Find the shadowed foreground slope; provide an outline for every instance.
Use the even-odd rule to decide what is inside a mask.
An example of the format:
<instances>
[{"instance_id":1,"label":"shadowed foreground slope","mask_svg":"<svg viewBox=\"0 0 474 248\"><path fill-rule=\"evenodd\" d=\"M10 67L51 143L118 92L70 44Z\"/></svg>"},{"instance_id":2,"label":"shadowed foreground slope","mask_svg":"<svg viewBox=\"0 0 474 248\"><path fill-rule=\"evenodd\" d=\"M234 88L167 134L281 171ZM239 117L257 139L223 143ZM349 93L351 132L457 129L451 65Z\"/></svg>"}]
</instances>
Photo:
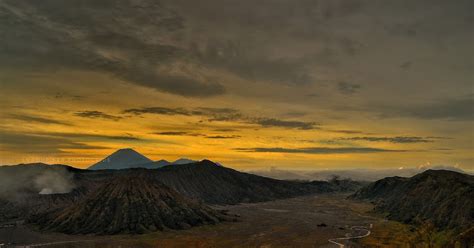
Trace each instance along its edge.
<instances>
[{"instance_id":1,"label":"shadowed foreground slope","mask_svg":"<svg viewBox=\"0 0 474 248\"><path fill-rule=\"evenodd\" d=\"M84 199L61 210L32 216L29 221L35 223L43 230L74 234L97 233L95 234L142 233L168 229L185 229L195 226L206 224L214 224L226 219L224 215L203 205L189 199L155 180L143 171L139 171L124 175L116 176L96 190L87 195Z\"/></svg>"},{"instance_id":2,"label":"shadowed foreground slope","mask_svg":"<svg viewBox=\"0 0 474 248\"><path fill-rule=\"evenodd\" d=\"M442 230L451 229L463 230L473 226L474 220L474 176L451 171L441 170L429 170L410 178L392 177L383 179L375 182L363 188L353 195L352 197L360 199L369 199L374 201L379 212L387 212L389 218L406 223L414 223L418 220L423 221L430 221L438 228Z\"/></svg>"}]
</instances>

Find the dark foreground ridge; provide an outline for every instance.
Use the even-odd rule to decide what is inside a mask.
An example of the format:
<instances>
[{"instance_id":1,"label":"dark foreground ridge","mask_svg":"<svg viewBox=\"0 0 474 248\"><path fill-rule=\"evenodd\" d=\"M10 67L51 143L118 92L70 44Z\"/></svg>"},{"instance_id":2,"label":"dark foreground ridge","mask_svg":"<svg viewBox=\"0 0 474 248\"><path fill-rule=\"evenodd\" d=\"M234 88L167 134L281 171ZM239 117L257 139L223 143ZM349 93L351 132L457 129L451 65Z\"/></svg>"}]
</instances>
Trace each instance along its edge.
<instances>
[{"instance_id":1,"label":"dark foreground ridge","mask_svg":"<svg viewBox=\"0 0 474 248\"><path fill-rule=\"evenodd\" d=\"M103 185L76 203L63 209L31 216L28 221L37 225L43 230L74 234L118 234L122 233L133 234L138 234L160 230L173 229L187 229L194 226L209 224L215 224L221 221L231 219L220 213L195 201L189 199L155 180L143 171L136 171L126 175L115 176Z\"/></svg>"},{"instance_id":2,"label":"dark foreground ridge","mask_svg":"<svg viewBox=\"0 0 474 248\"><path fill-rule=\"evenodd\" d=\"M383 213L388 213L389 218L406 223L415 224L420 221L428 221L433 223L438 229L443 230L454 229L465 230L474 226L474 176L446 170L429 170L410 178L392 177L387 178L374 182L355 193L352 197L359 199L371 199L376 205L376 210Z\"/></svg>"}]
</instances>

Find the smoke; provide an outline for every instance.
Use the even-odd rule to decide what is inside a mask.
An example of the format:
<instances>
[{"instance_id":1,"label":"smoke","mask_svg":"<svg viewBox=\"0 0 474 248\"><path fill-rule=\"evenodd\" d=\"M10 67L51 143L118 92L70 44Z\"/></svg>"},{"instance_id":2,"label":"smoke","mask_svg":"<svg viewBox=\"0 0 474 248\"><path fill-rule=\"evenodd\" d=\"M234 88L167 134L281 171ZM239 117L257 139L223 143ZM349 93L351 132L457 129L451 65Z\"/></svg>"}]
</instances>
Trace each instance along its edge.
<instances>
[{"instance_id":1,"label":"smoke","mask_svg":"<svg viewBox=\"0 0 474 248\"><path fill-rule=\"evenodd\" d=\"M75 188L73 177L73 174L67 171L66 167L49 165L36 164L34 165L24 165L0 167L0 199L11 200L19 199L28 194L61 194L68 193Z\"/></svg>"},{"instance_id":2,"label":"smoke","mask_svg":"<svg viewBox=\"0 0 474 248\"><path fill-rule=\"evenodd\" d=\"M52 189L48 188L45 188L43 189L38 193L42 195L49 194L54 194Z\"/></svg>"},{"instance_id":3,"label":"smoke","mask_svg":"<svg viewBox=\"0 0 474 248\"><path fill-rule=\"evenodd\" d=\"M69 193L74 187L72 180L72 174L68 173L64 171L48 171L44 173L37 176L34 180L36 189L41 189L38 194L60 194Z\"/></svg>"}]
</instances>

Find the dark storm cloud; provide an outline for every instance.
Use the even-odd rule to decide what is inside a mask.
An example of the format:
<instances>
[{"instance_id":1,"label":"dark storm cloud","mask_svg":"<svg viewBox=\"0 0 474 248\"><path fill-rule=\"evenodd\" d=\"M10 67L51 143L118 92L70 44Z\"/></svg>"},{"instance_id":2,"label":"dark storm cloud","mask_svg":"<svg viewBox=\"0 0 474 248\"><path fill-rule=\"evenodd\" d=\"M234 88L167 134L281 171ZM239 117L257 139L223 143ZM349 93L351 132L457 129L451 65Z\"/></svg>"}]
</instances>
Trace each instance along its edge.
<instances>
[{"instance_id":1,"label":"dark storm cloud","mask_svg":"<svg viewBox=\"0 0 474 248\"><path fill-rule=\"evenodd\" d=\"M400 114L423 119L441 119L457 121L470 121L474 120L474 93L469 95L460 97L456 99L449 99L439 100L428 105L414 107L410 109L407 109L400 113Z\"/></svg>"},{"instance_id":2,"label":"dark storm cloud","mask_svg":"<svg viewBox=\"0 0 474 248\"><path fill-rule=\"evenodd\" d=\"M117 121L123 118L119 116L110 115L100 111L80 111L73 114L76 116L87 118L96 119L107 119Z\"/></svg>"},{"instance_id":3,"label":"dark storm cloud","mask_svg":"<svg viewBox=\"0 0 474 248\"><path fill-rule=\"evenodd\" d=\"M258 147L256 148L237 148L234 150L245 152L270 153L292 153L315 154L343 154L366 153L370 153L393 152L407 152L404 150L391 150L375 148L357 147L342 147L338 148L320 147L293 148L283 148L279 147L267 148Z\"/></svg>"},{"instance_id":4,"label":"dark storm cloud","mask_svg":"<svg viewBox=\"0 0 474 248\"><path fill-rule=\"evenodd\" d=\"M225 89L221 84L188 69L182 70L171 65L175 60L185 58L183 49L173 45L159 43L154 39L147 39L154 36L164 38L183 28L183 19L173 11L154 1L111 1L100 2L87 0L67 3L55 0L38 2L26 1L1 1L0 6L0 35L6 39L0 39L0 64L7 67L16 66L38 70L43 69L49 70L64 67L97 71L111 74L125 81L161 91L184 96L206 97L225 93Z\"/></svg>"},{"instance_id":5,"label":"dark storm cloud","mask_svg":"<svg viewBox=\"0 0 474 248\"><path fill-rule=\"evenodd\" d=\"M69 126L72 125L72 124L65 122L52 119L38 116L22 114L12 114L8 116L9 118L26 122L33 122L45 124L50 124L65 125Z\"/></svg>"},{"instance_id":6,"label":"dark storm cloud","mask_svg":"<svg viewBox=\"0 0 474 248\"><path fill-rule=\"evenodd\" d=\"M0 139L1 149L4 150L16 151L26 153L64 153L63 149L108 149L108 147L101 146L89 145L80 142L76 142L69 139L59 137L55 137L42 135L24 134L9 132L2 131L0 134Z\"/></svg>"},{"instance_id":7,"label":"dark storm cloud","mask_svg":"<svg viewBox=\"0 0 474 248\"><path fill-rule=\"evenodd\" d=\"M98 1L90 0L66 2L59 0L5 0L0 3L0 38L0 65L7 67L16 66L24 68L47 69L68 68L104 72L130 83L182 96L207 97L225 94L226 88L217 77L207 75L201 70L216 69L231 73L250 82L256 80L302 86L316 82L313 70L318 65L331 65L361 54L371 40L354 34L375 33L379 30L384 30L390 35L413 34L432 40L442 34L464 29L470 30L472 19L469 11L470 1L459 1L454 4L448 1L399 1L390 4L380 3L369 3L363 0L311 0L258 2L244 1L237 5L230 5L224 1L206 0L195 3L187 1L121 0L110 0ZM341 93L350 94L356 92L358 85L348 84L342 86ZM357 17L362 16L373 16L376 22ZM448 18L438 18L439 9ZM426 18L421 20L419 12ZM434 6L427 10L426 5ZM344 23L343 27L337 25Z\"/></svg>"},{"instance_id":8,"label":"dark storm cloud","mask_svg":"<svg viewBox=\"0 0 474 248\"><path fill-rule=\"evenodd\" d=\"M358 137L340 138L340 140L360 141L379 142L402 143L427 143L432 142L434 141L428 138L413 136L398 136L396 137Z\"/></svg>"},{"instance_id":9,"label":"dark storm cloud","mask_svg":"<svg viewBox=\"0 0 474 248\"><path fill-rule=\"evenodd\" d=\"M362 87L358 84L356 84L345 82L339 82L337 86L337 90L338 89L340 93L344 94L349 95L357 93L360 89Z\"/></svg>"},{"instance_id":10,"label":"dark storm cloud","mask_svg":"<svg viewBox=\"0 0 474 248\"><path fill-rule=\"evenodd\" d=\"M311 83L313 79L306 68L305 63L307 62L305 58L292 59L286 58L270 58L263 54L251 52L252 48L247 45L231 40L223 40L221 41L208 41L205 47L200 49L195 46L191 48L197 58L205 64L212 67L216 67L224 69L241 77L248 80L259 80L298 85Z\"/></svg>"},{"instance_id":11,"label":"dark storm cloud","mask_svg":"<svg viewBox=\"0 0 474 248\"><path fill-rule=\"evenodd\" d=\"M286 120L282 120L274 118L269 118L263 117L259 118L246 116L238 110L230 108L215 108L203 107L191 109L179 108L153 107L145 107L143 108L135 108L122 111L125 114L132 114L136 115L149 114L174 115L193 116L205 117L209 121L213 121L240 122L259 125L263 127L276 127L298 129L305 130L318 129L316 122L310 122Z\"/></svg>"},{"instance_id":12,"label":"dark storm cloud","mask_svg":"<svg viewBox=\"0 0 474 248\"><path fill-rule=\"evenodd\" d=\"M456 98L440 99L431 102L409 106L386 106L372 110L378 112L380 117L384 118L399 117L407 117L419 119L432 120L466 121L470 121L474 120L474 113L473 109L474 103L474 94L469 94Z\"/></svg>"}]
</instances>

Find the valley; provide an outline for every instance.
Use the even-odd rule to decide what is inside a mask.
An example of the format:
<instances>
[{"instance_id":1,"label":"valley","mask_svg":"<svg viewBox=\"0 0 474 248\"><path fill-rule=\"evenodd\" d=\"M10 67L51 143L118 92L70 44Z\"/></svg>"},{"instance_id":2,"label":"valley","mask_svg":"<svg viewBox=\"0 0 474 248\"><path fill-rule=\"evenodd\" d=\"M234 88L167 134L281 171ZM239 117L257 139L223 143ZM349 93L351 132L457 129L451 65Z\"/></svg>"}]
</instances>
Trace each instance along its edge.
<instances>
[{"instance_id":1,"label":"valley","mask_svg":"<svg viewBox=\"0 0 474 248\"><path fill-rule=\"evenodd\" d=\"M446 170L427 170L409 178L389 177L370 183L335 177L327 181L279 180L238 171L208 160L179 164L171 164L152 169L142 168L142 163L147 158L130 149L121 149L102 161L115 161L107 164L107 169L93 170L84 170L65 165L27 164L0 167L0 209L0 247L115 247L119 248L130 247L146 248L151 247L428 247L470 247L474 238L472 223L474 176Z\"/></svg>"},{"instance_id":2,"label":"valley","mask_svg":"<svg viewBox=\"0 0 474 248\"><path fill-rule=\"evenodd\" d=\"M313 195L259 203L245 203L236 205L212 206L218 210L228 210L230 215L238 215L237 222L224 222L213 225L200 226L185 230L157 232L141 235L116 235L112 236L70 235L51 233L44 233L28 230L22 226L9 229L0 229L0 240L5 241L8 235L15 238L9 241L21 245L46 244L53 242L60 242L55 245L45 245L44 247L137 247L272 247L338 247L327 240L339 237L344 237L346 233L357 234L350 231L352 226L364 226L368 228L373 224L371 236L383 237L384 230L379 227L389 228L406 237L410 235L407 226L386 220L380 216L371 213L373 204L346 199L348 194L337 193L331 194ZM339 242L354 247L362 247L366 238L355 240L344 240ZM386 245L398 245L403 241L393 239L384 241Z\"/></svg>"}]
</instances>

